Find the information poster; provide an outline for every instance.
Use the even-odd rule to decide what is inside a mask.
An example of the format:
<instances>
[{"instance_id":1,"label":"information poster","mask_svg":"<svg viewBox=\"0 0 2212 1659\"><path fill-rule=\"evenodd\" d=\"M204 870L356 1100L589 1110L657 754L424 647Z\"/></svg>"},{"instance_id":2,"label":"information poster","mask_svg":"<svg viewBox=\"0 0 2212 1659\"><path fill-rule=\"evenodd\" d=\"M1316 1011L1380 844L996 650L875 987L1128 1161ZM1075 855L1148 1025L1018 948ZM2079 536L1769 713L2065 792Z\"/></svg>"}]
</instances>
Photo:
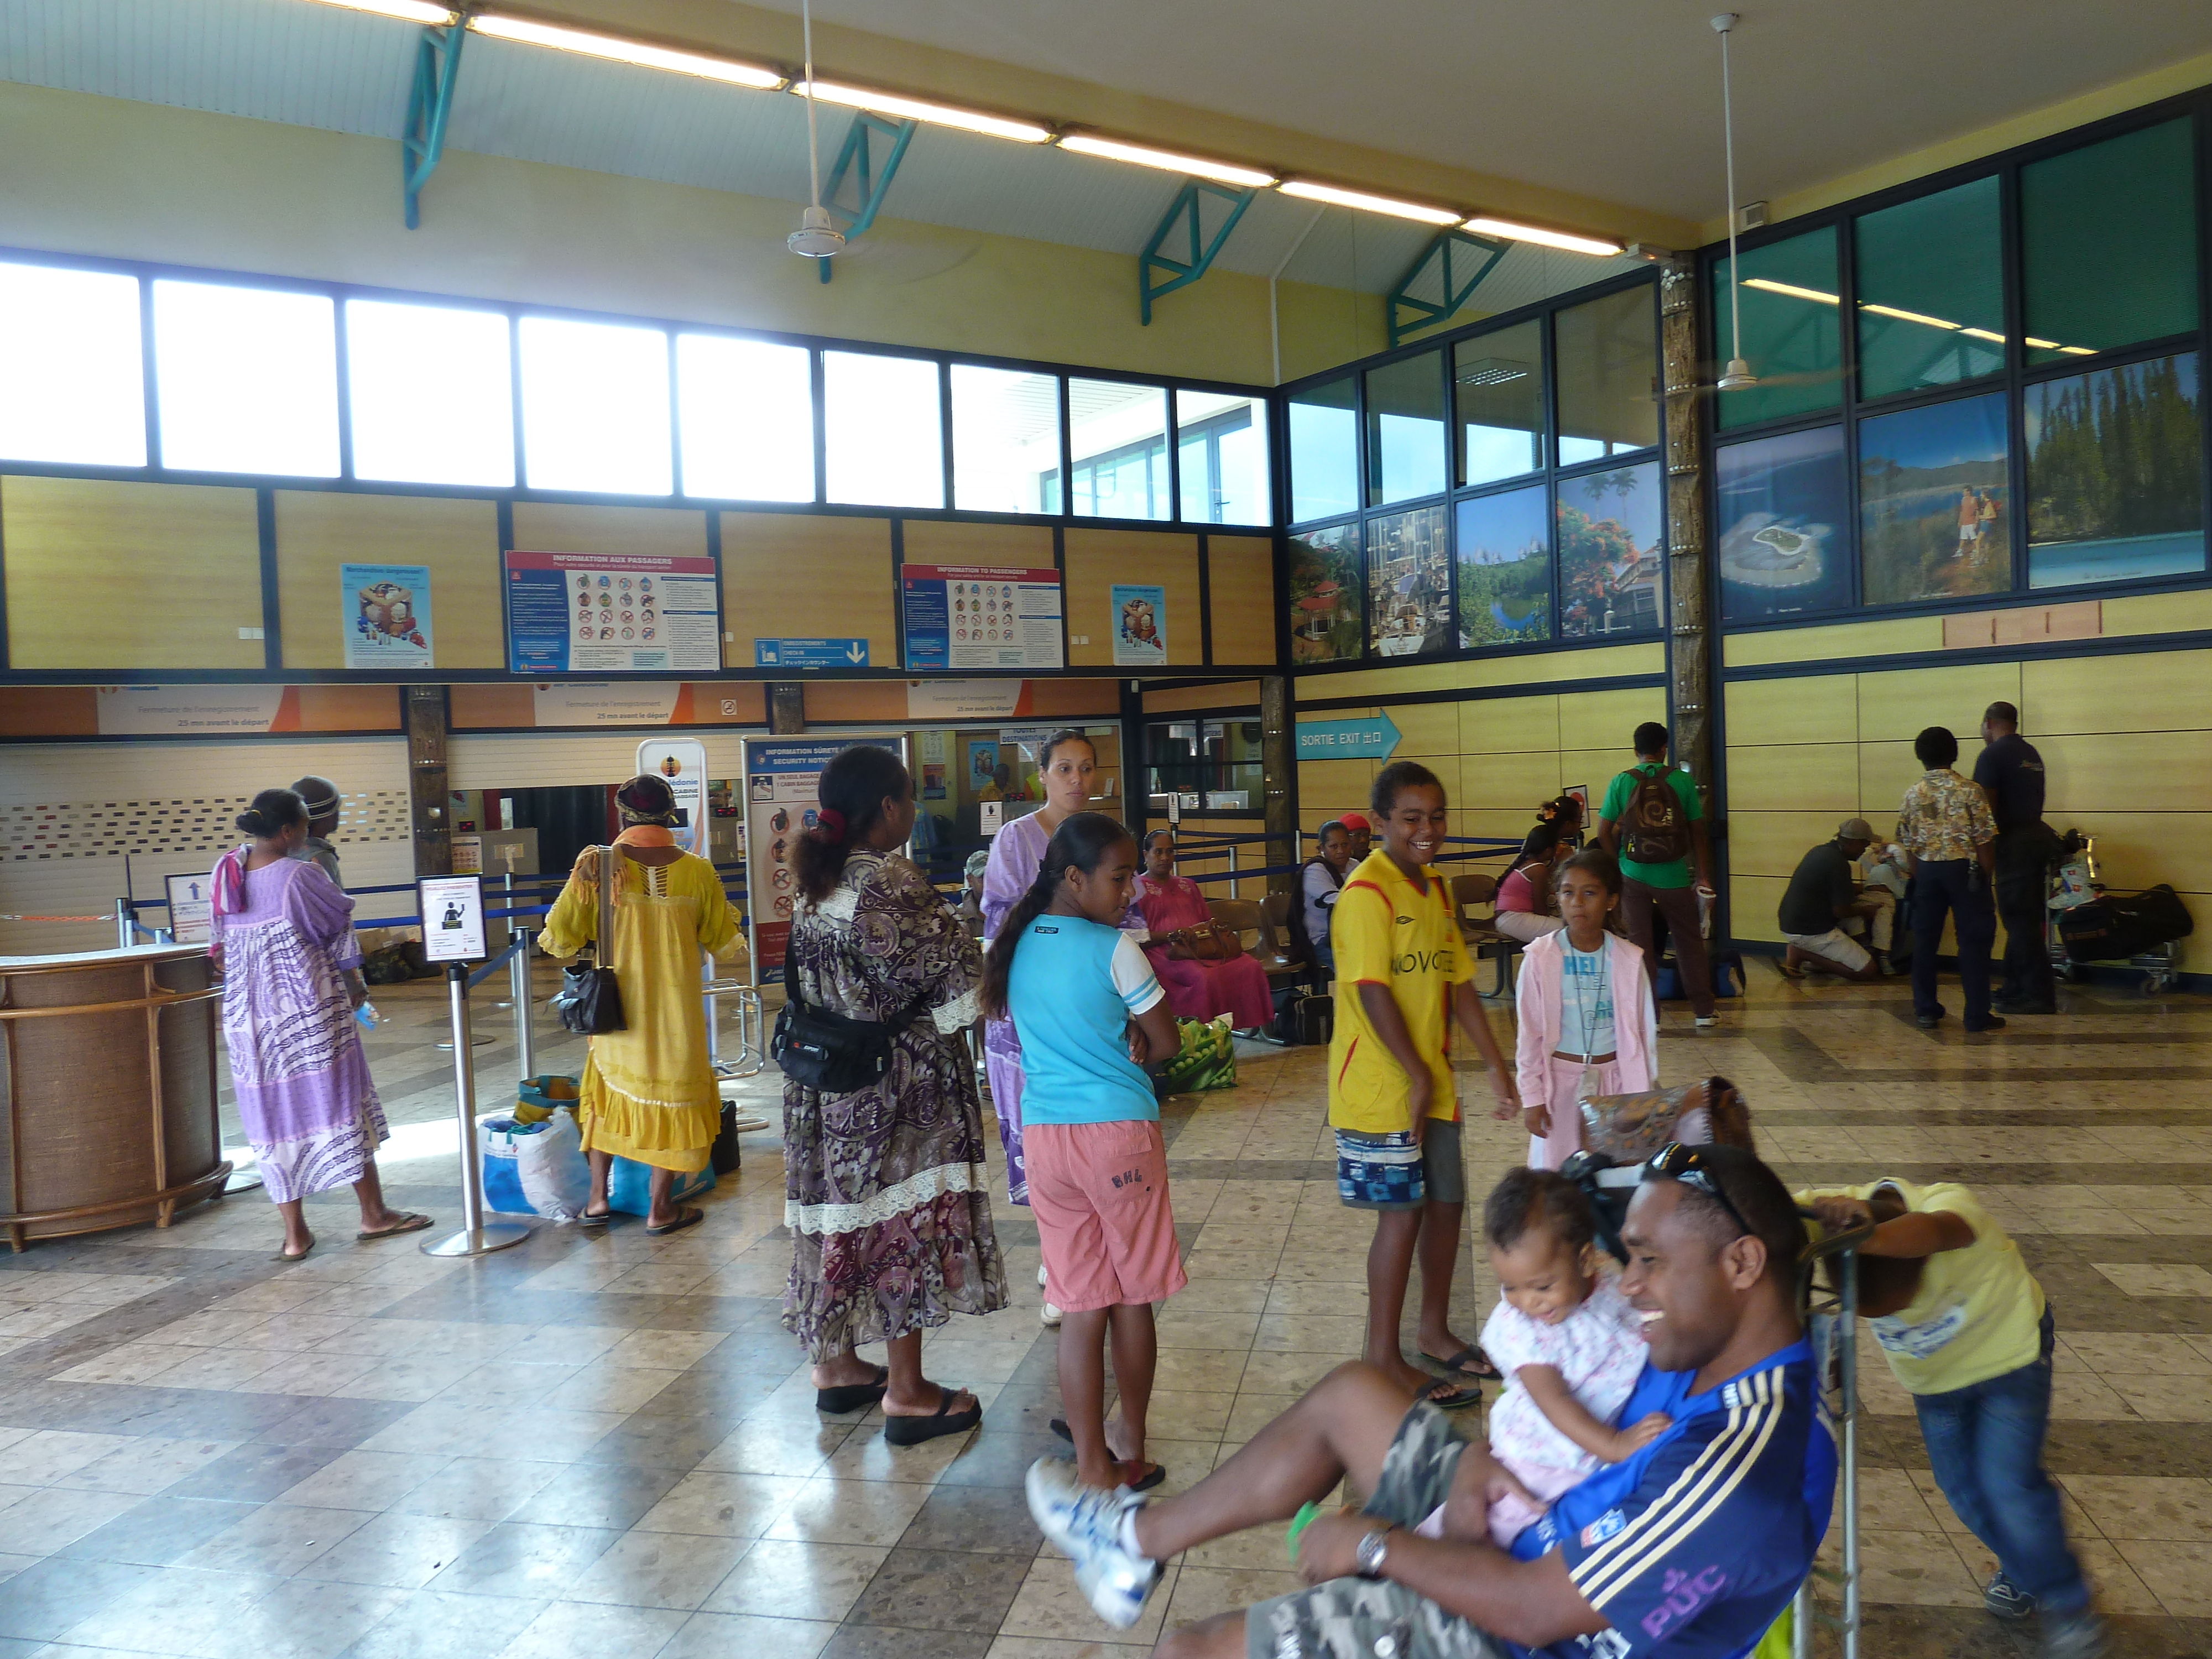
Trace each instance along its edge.
<instances>
[{"instance_id":1,"label":"information poster","mask_svg":"<svg viewBox=\"0 0 2212 1659\"><path fill-rule=\"evenodd\" d=\"M638 774L656 773L667 781L674 795L679 822L672 830L678 843L685 851L706 857L707 751L704 743L696 738L656 738L640 742L635 757Z\"/></svg>"},{"instance_id":2,"label":"information poster","mask_svg":"<svg viewBox=\"0 0 2212 1659\"><path fill-rule=\"evenodd\" d=\"M797 841L819 823L819 775L836 754L867 738L810 737L746 738L744 743L744 813L748 918L751 931L750 951L757 984L780 977L799 890L792 859ZM906 740L902 737L892 748L906 761Z\"/></svg>"},{"instance_id":3,"label":"information poster","mask_svg":"<svg viewBox=\"0 0 2212 1659\"><path fill-rule=\"evenodd\" d=\"M999 744L994 740L969 740L967 744L968 764L967 787L971 793L993 787L1000 763Z\"/></svg>"},{"instance_id":4,"label":"information poster","mask_svg":"<svg viewBox=\"0 0 2212 1659\"><path fill-rule=\"evenodd\" d=\"M708 557L508 550L505 556L509 672L520 673L695 672L712 674L720 671L721 645L714 562Z\"/></svg>"},{"instance_id":5,"label":"information poster","mask_svg":"<svg viewBox=\"0 0 2212 1659\"><path fill-rule=\"evenodd\" d=\"M1115 628L1113 659L1116 666L1164 667L1167 660L1167 607L1164 586L1114 584L1109 590Z\"/></svg>"},{"instance_id":6,"label":"information poster","mask_svg":"<svg viewBox=\"0 0 2212 1659\"><path fill-rule=\"evenodd\" d=\"M906 664L916 670L1010 669L1058 669L1063 666L1061 577L1055 569L908 564L902 566Z\"/></svg>"},{"instance_id":7,"label":"information poster","mask_svg":"<svg viewBox=\"0 0 2212 1659\"><path fill-rule=\"evenodd\" d=\"M430 570L420 565L348 563L341 565L341 606L344 622L346 668L426 669L434 666Z\"/></svg>"},{"instance_id":8,"label":"information poster","mask_svg":"<svg viewBox=\"0 0 2212 1659\"><path fill-rule=\"evenodd\" d=\"M487 953L481 876L472 874L421 879L418 884L425 960L433 963L453 963L481 960Z\"/></svg>"},{"instance_id":9,"label":"information poster","mask_svg":"<svg viewBox=\"0 0 2212 1659\"><path fill-rule=\"evenodd\" d=\"M174 942L180 945L207 945L210 940L211 902L208 876L196 875L170 875L164 879L170 927Z\"/></svg>"}]
</instances>

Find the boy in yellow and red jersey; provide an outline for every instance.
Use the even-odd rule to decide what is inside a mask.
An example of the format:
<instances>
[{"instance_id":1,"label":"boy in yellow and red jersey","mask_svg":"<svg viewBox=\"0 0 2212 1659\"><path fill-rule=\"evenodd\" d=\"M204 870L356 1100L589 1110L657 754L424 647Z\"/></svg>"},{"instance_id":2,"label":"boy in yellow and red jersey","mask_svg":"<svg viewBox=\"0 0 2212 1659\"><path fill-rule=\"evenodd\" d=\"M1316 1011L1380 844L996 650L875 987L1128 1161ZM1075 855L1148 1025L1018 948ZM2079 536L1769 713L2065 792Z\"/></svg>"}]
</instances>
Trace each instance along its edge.
<instances>
[{"instance_id":1,"label":"boy in yellow and red jersey","mask_svg":"<svg viewBox=\"0 0 2212 1659\"><path fill-rule=\"evenodd\" d=\"M1518 1114L1516 1088L1473 984L1474 966L1442 879L1429 868L1441 850L1448 823L1445 793L1435 774L1413 762L1385 766L1373 783L1372 803L1382 843L1348 876L1330 923L1340 993L1330 1050L1329 1120L1336 1137L1340 1196L1346 1205L1378 1215L1368 1261L1368 1325L1364 1359L1447 1409L1479 1401L1474 1380L1498 1375L1479 1350L1451 1334L1447 1317L1466 1197L1459 1109L1449 1057L1449 1025L1455 1014L1488 1066L1501 1119ZM1407 1362L1400 1347L1399 1325L1417 1245L1424 1279L1418 1345L1446 1375L1437 1382Z\"/></svg>"}]
</instances>

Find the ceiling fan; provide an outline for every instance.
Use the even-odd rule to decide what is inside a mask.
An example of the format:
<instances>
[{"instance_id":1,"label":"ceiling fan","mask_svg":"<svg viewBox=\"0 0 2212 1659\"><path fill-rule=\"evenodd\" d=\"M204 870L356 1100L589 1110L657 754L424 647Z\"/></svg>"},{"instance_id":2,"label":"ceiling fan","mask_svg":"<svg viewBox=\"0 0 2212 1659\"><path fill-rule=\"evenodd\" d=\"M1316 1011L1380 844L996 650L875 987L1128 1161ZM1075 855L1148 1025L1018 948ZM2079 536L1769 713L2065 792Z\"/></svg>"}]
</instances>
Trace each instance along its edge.
<instances>
[{"instance_id":1,"label":"ceiling fan","mask_svg":"<svg viewBox=\"0 0 2212 1659\"><path fill-rule=\"evenodd\" d=\"M1741 283L1736 247L1739 215L1736 202L1728 35L1740 19L1738 13L1723 13L1711 19L1711 27L1720 36L1722 57L1724 149L1726 169L1727 217L1729 248L1730 319L1730 348L1733 354L1715 385L1717 391L1748 390L1759 383L1742 355L1740 306Z\"/></svg>"}]
</instances>

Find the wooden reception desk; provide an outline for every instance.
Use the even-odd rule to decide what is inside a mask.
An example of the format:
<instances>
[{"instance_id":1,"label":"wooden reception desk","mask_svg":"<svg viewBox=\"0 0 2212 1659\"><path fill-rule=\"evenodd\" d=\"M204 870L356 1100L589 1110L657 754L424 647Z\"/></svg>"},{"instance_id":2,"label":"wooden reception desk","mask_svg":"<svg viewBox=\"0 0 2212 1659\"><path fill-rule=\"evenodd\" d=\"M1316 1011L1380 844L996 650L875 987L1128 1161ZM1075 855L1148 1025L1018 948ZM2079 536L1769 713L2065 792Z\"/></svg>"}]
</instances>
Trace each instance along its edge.
<instances>
[{"instance_id":1,"label":"wooden reception desk","mask_svg":"<svg viewBox=\"0 0 2212 1659\"><path fill-rule=\"evenodd\" d=\"M220 987L202 946L151 945L67 955L0 957L0 1224L18 1252L30 1241L155 1222L167 1226L176 1210L221 1193L232 1169L222 1158L216 1082Z\"/></svg>"}]
</instances>

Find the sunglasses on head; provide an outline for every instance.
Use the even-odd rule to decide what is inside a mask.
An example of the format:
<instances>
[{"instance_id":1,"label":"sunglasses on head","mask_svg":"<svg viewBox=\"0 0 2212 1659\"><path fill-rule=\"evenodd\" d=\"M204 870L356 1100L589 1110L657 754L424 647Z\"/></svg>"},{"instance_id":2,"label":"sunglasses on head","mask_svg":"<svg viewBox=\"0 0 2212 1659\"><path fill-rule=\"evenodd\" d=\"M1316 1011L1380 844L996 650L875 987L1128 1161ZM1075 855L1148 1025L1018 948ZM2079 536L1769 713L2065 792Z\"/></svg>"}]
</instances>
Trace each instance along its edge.
<instances>
[{"instance_id":1,"label":"sunglasses on head","mask_svg":"<svg viewBox=\"0 0 2212 1659\"><path fill-rule=\"evenodd\" d=\"M1668 1178L1692 1187L1717 1201L1746 1236L1755 1236L1755 1231L1724 1191L1713 1170L1706 1165L1701 1148L1673 1141L1662 1148L1644 1164L1645 1175Z\"/></svg>"}]
</instances>

